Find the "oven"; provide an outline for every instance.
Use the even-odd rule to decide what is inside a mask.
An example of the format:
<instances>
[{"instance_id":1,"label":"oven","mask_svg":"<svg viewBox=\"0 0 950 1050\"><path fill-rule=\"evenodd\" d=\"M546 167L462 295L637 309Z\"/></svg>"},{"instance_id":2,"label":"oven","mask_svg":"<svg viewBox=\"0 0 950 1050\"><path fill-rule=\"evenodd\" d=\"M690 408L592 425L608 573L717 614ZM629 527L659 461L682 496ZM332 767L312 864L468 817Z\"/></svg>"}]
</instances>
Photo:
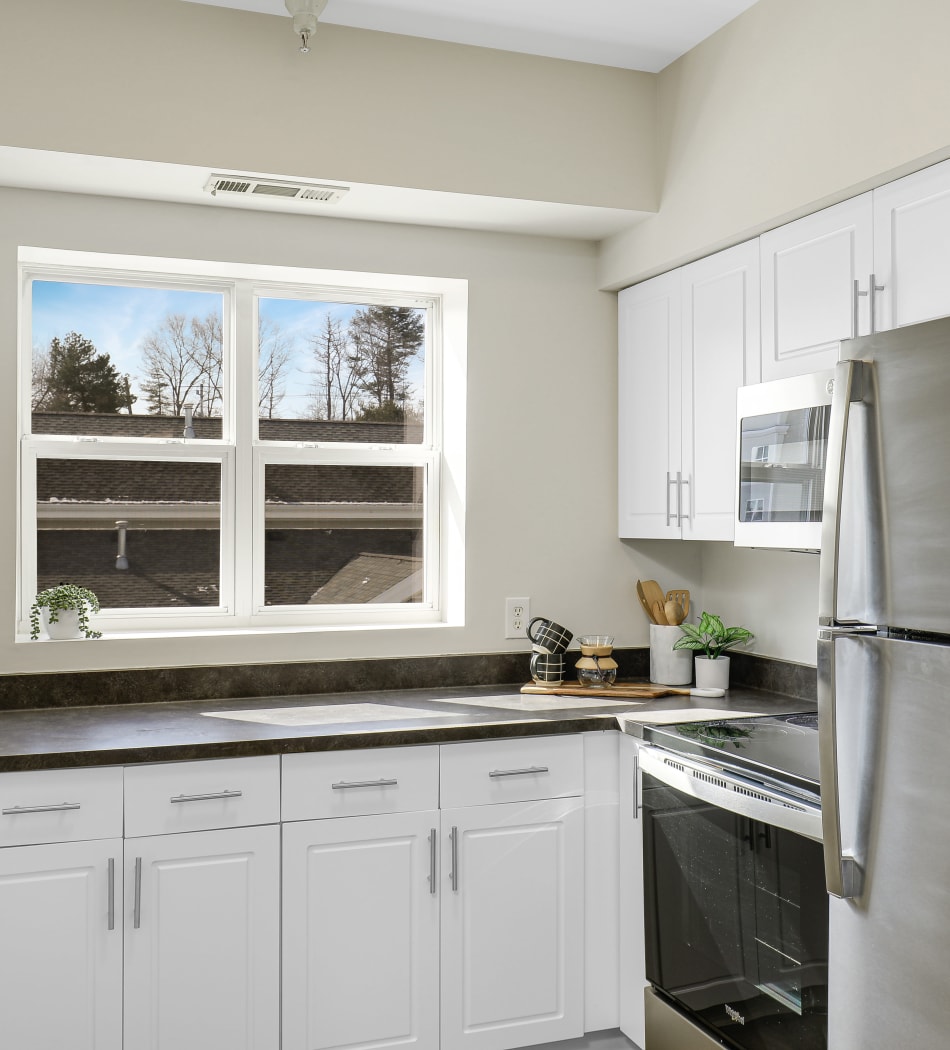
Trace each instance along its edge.
<instances>
[{"instance_id":1,"label":"oven","mask_svg":"<svg viewBox=\"0 0 950 1050\"><path fill-rule=\"evenodd\" d=\"M827 1050L828 901L825 888L817 775L817 733L810 723L800 726L781 717L649 728L639 754L643 822L647 993L647 1050L703 1050L724 1046L738 1050Z\"/></svg>"}]
</instances>

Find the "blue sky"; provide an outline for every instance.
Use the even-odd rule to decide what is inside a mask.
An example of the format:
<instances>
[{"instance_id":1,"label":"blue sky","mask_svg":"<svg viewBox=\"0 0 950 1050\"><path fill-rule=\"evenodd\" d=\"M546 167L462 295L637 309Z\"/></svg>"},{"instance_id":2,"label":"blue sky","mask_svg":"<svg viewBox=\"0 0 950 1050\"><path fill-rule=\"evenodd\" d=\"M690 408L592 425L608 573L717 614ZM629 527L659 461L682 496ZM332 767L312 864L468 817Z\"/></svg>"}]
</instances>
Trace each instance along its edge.
<instances>
[{"instance_id":1,"label":"blue sky","mask_svg":"<svg viewBox=\"0 0 950 1050\"><path fill-rule=\"evenodd\" d=\"M137 380L142 371L142 345L145 338L159 327L168 314L177 313L204 318L213 311L220 317L223 299L219 293L34 280L32 287L32 343L34 348L47 349L52 338L76 331L92 341L98 351L108 353L117 371L130 376L133 392L141 394ZM309 349L309 336L322 330L327 312L345 323L359 307L353 305L286 299L262 299L261 315L278 324L293 350L285 384L286 392L280 414L292 417L306 415L313 378L313 364ZM421 369L414 369L412 378L417 384L421 382ZM135 410L145 412L146 406L142 398Z\"/></svg>"}]
</instances>

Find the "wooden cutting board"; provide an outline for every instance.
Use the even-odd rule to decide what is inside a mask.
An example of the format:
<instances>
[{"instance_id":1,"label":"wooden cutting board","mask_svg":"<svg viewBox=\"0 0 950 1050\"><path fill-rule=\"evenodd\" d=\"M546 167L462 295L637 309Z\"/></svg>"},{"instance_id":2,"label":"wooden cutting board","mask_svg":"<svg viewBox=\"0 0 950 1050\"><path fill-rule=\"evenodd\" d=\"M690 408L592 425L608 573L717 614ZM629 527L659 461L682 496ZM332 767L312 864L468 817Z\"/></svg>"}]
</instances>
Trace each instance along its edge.
<instances>
[{"instance_id":1,"label":"wooden cutting board","mask_svg":"<svg viewBox=\"0 0 950 1050\"><path fill-rule=\"evenodd\" d=\"M573 696L600 697L607 699L652 699L672 695L694 695L695 691L688 687L683 688L642 682L618 682L611 686L593 687L577 685L543 686L532 682L521 687L521 693ZM698 695L724 695L718 690L712 693L708 691Z\"/></svg>"}]
</instances>

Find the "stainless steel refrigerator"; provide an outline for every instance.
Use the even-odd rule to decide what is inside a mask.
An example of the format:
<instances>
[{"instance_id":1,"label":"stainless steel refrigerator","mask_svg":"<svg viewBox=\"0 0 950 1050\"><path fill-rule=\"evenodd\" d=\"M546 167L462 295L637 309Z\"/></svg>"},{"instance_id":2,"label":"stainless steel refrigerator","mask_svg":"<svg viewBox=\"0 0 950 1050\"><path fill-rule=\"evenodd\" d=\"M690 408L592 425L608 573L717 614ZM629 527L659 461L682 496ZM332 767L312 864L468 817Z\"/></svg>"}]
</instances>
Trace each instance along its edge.
<instances>
[{"instance_id":1,"label":"stainless steel refrigerator","mask_svg":"<svg viewBox=\"0 0 950 1050\"><path fill-rule=\"evenodd\" d=\"M836 374L827 453L820 578L818 668L822 815L826 876L830 896L829 1050L945 1050L950 1044L950 318L843 342Z\"/></svg>"}]
</instances>

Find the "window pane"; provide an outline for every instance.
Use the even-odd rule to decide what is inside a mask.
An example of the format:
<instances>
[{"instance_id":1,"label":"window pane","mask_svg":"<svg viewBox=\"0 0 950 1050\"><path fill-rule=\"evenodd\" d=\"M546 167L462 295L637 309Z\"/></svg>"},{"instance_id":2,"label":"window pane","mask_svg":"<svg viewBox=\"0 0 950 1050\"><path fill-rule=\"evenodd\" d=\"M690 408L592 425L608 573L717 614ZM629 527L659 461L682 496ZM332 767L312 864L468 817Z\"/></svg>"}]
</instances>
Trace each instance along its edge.
<instances>
[{"instance_id":1,"label":"window pane","mask_svg":"<svg viewBox=\"0 0 950 1050\"><path fill-rule=\"evenodd\" d=\"M32 284L32 433L170 437L184 436L186 407L190 405L196 437L220 438L222 406L222 335L223 295L213 292L35 280Z\"/></svg>"},{"instance_id":2,"label":"window pane","mask_svg":"<svg viewBox=\"0 0 950 1050\"><path fill-rule=\"evenodd\" d=\"M265 440L317 442L420 443L423 435L425 380L426 311L418 308L268 298L259 300L259 395L260 437Z\"/></svg>"},{"instance_id":3,"label":"window pane","mask_svg":"<svg viewBox=\"0 0 950 1050\"><path fill-rule=\"evenodd\" d=\"M220 605L220 512L221 466L216 463L74 459L38 459L37 468L37 591L65 582L87 587L96 593L103 608L214 607Z\"/></svg>"},{"instance_id":4,"label":"window pane","mask_svg":"<svg viewBox=\"0 0 950 1050\"><path fill-rule=\"evenodd\" d=\"M296 466L271 464L265 468L265 604L270 605L322 605L420 602L424 599L422 500L425 471L422 467L342 466Z\"/></svg>"}]
</instances>

